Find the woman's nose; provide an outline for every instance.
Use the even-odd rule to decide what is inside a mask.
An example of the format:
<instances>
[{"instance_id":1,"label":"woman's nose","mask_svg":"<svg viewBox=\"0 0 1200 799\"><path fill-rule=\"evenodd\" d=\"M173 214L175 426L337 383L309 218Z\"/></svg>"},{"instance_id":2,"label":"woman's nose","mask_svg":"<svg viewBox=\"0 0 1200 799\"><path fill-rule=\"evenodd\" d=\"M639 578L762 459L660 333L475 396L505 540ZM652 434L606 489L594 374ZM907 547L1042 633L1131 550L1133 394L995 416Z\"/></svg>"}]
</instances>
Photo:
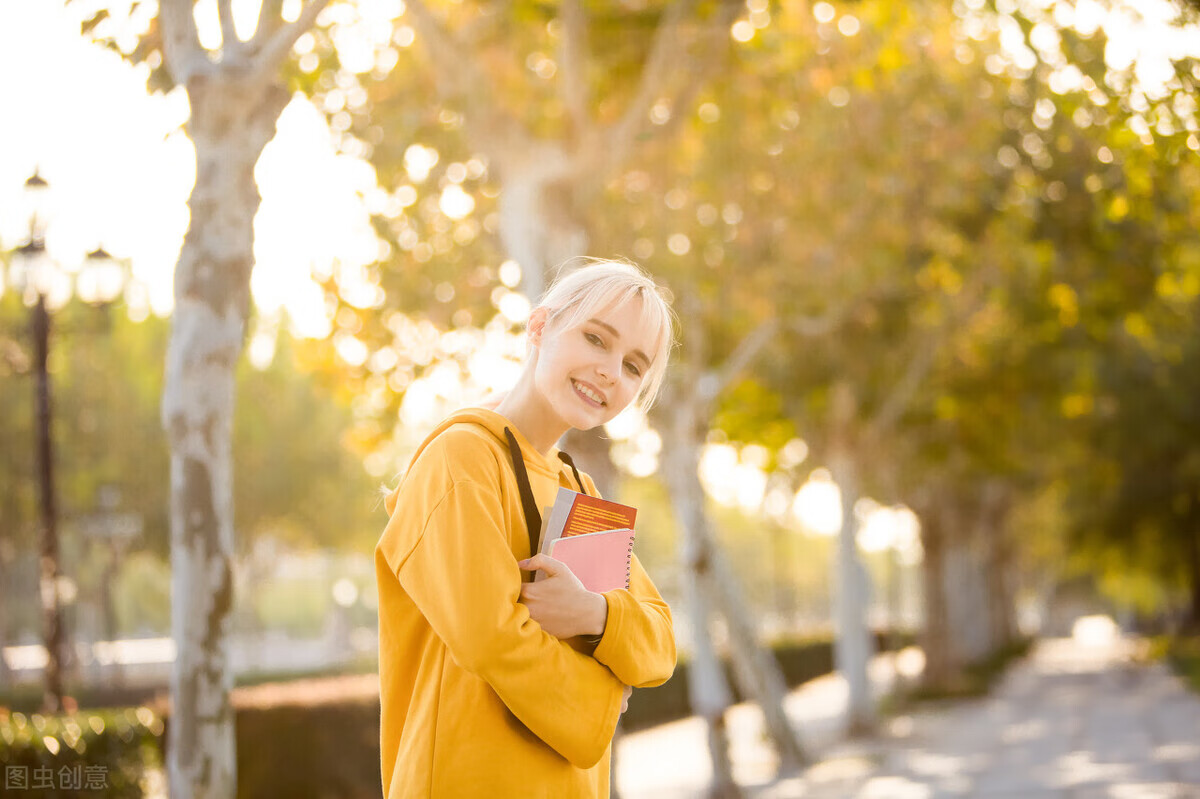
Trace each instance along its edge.
<instances>
[{"instance_id":1,"label":"woman's nose","mask_svg":"<svg viewBox=\"0 0 1200 799\"><path fill-rule=\"evenodd\" d=\"M598 374L606 380L612 382L614 373L616 374L615 368L609 360L605 359L598 364L597 370Z\"/></svg>"}]
</instances>

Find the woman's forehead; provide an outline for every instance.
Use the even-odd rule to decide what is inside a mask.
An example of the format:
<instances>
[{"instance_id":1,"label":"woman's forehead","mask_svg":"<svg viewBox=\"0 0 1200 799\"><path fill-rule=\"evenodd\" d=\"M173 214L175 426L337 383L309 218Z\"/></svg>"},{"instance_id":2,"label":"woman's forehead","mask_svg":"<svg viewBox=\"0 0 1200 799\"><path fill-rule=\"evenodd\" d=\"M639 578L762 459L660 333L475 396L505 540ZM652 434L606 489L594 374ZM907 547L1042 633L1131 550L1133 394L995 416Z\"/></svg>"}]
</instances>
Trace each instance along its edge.
<instances>
[{"instance_id":1,"label":"woman's forehead","mask_svg":"<svg viewBox=\"0 0 1200 799\"><path fill-rule=\"evenodd\" d=\"M633 349L640 349L648 362L653 360L662 325L649 310L641 297L636 297L629 301L623 302L610 302L607 306L596 309L585 315L581 322L595 324L605 328L625 345Z\"/></svg>"}]
</instances>

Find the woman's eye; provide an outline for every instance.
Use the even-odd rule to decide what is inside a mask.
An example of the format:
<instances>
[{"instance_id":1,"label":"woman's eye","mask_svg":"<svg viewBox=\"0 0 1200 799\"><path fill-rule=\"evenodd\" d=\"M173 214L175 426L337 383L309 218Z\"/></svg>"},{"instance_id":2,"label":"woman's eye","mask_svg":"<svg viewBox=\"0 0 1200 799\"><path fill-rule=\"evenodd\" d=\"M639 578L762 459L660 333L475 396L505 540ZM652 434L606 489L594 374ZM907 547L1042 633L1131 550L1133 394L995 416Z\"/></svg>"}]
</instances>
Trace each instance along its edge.
<instances>
[{"instance_id":1,"label":"woman's eye","mask_svg":"<svg viewBox=\"0 0 1200 799\"><path fill-rule=\"evenodd\" d=\"M585 338L588 342L598 346L601 346L603 343L600 337L593 333L585 333Z\"/></svg>"},{"instance_id":2,"label":"woman's eye","mask_svg":"<svg viewBox=\"0 0 1200 799\"><path fill-rule=\"evenodd\" d=\"M628 371L635 376L640 376L641 374L640 369L634 363L627 361L625 365Z\"/></svg>"}]
</instances>

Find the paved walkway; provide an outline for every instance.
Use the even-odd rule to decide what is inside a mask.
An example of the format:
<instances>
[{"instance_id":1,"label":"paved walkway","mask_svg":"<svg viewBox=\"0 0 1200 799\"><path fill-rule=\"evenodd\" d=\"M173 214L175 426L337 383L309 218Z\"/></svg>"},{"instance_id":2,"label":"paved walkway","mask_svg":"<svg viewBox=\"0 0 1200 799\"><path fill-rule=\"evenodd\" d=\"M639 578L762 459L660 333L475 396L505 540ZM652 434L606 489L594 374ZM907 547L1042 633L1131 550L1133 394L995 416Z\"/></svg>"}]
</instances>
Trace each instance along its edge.
<instances>
[{"instance_id":1,"label":"paved walkway","mask_svg":"<svg viewBox=\"0 0 1200 799\"><path fill-rule=\"evenodd\" d=\"M1190 693L1161 665L1137 665L1131 661L1132 645L1122 639L1087 644L1069 638L1042 641L1027 660L1013 667L989 698L945 704L888 720L879 737L851 742L840 742L844 684L832 676L806 685L789 695L788 712L817 763L798 776L773 782L774 758L762 734L761 714L749 704L732 708L728 716L735 776L752 799L793 799L859 797L863 799L939 799L943 797L1034 799L1200 799L1200 697ZM703 722L694 718L624 737L619 745L618 782L623 799L690 799L702 797L710 774ZM881 658L872 667L877 690L885 689L890 678L889 661Z\"/></svg>"}]
</instances>

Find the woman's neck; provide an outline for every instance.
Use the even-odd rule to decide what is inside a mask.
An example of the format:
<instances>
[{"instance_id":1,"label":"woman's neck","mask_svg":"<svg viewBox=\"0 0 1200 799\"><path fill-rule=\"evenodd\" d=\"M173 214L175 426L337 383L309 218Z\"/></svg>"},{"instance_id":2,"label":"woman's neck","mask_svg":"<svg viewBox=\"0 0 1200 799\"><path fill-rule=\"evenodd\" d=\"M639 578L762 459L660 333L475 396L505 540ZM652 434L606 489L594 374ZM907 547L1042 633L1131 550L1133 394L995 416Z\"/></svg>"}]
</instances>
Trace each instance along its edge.
<instances>
[{"instance_id":1,"label":"woman's neck","mask_svg":"<svg viewBox=\"0 0 1200 799\"><path fill-rule=\"evenodd\" d=\"M531 374L527 372L495 408L495 412L507 418L535 448L539 453L546 457L554 446L567 431L569 427L553 419L553 412L541 401L532 384Z\"/></svg>"}]
</instances>

